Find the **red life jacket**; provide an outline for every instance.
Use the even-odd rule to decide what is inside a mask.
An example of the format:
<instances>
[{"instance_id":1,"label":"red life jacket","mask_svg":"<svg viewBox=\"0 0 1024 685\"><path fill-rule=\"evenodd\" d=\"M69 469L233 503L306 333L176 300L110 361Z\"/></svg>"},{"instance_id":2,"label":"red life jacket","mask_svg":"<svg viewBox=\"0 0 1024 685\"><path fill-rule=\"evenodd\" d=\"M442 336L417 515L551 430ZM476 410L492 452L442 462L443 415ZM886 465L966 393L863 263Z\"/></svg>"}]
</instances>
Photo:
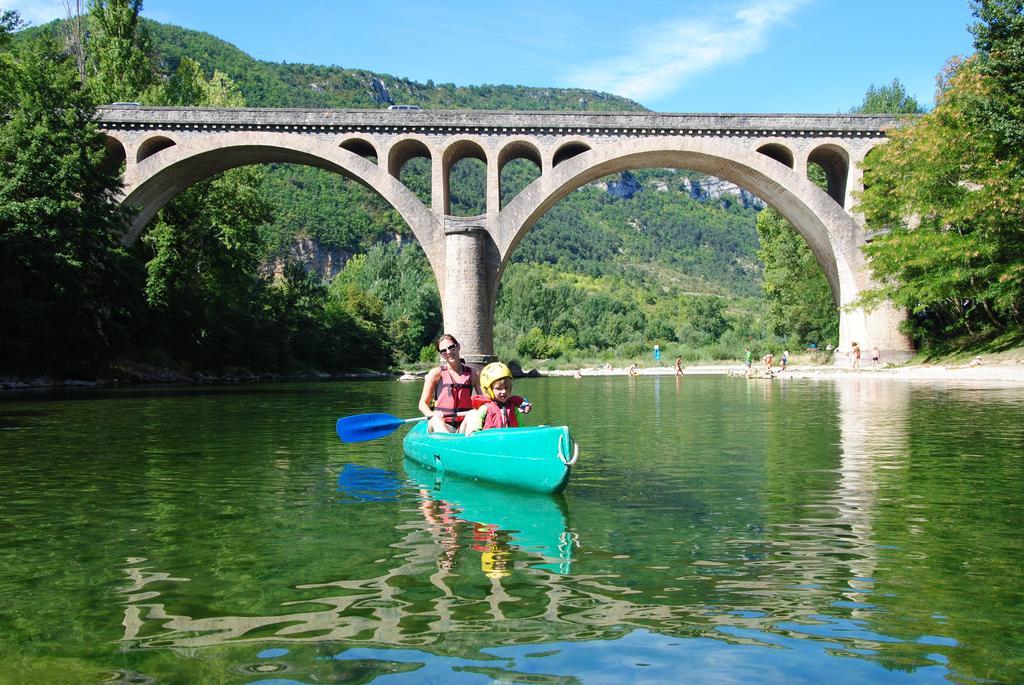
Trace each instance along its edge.
<instances>
[{"instance_id":1,"label":"red life jacket","mask_svg":"<svg viewBox=\"0 0 1024 685\"><path fill-rule=\"evenodd\" d=\"M441 365L441 374L435 389L435 397L434 408L443 411L445 423L455 426L459 426L465 417L458 415L458 412L472 409L472 370L464 365L464 372L463 376L456 376L447 366Z\"/></svg>"},{"instance_id":2,"label":"red life jacket","mask_svg":"<svg viewBox=\"0 0 1024 685\"><path fill-rule=\"evenodd\" d=\"M512 427L518 427L517 413L516 410L524 401L522 397L518 396L510 396L504 405L500 405L495 401L491 400L486 403L487 412L481 429Z\"/></svg>"}]
</instances>

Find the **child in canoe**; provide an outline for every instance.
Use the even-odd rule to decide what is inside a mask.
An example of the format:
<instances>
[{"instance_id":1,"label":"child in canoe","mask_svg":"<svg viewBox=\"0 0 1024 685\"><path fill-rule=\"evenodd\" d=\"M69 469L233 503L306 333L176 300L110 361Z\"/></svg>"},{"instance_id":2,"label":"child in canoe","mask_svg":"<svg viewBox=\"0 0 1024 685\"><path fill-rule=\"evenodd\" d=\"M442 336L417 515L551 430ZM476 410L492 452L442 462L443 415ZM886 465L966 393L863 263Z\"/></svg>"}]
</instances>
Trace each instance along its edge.
<instances>
[{"instance_id":1,"label":"child in canoe","mask_svg":"<svg viewBox=\"0 0 1024 685\"><path fill-rule=\"evenodd\" d=\"M517 411L525 414L530 412L533 406L522 397L512 395L512 375L508 366L498 361L484 367L480 373L480 385L486 396L474 395L473 400L474 411L466 416L464 433L469 435L477 430L518 426Z\"/></svg>"}]
</instances>

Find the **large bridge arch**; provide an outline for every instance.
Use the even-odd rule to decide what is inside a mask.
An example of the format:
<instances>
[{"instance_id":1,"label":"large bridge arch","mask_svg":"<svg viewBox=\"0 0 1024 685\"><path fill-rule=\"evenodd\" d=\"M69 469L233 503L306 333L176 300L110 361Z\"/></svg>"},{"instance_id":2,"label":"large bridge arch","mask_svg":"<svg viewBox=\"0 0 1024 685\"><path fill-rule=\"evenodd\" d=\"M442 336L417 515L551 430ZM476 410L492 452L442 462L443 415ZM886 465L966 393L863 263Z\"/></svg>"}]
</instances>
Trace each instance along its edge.
<instances>
[{"instance_id":1,"label":"large bridge arch","mask_svg":"<svg viewBox=\"0 0 1024 685\"><path fill-rule=\"evenodd\" d=\"M827 277L840 310L839 352L847 351L852 341L879 347L888 360L908 359L913 347L898 327L905 314L886 305L870 313L851 307L860 291L871 285L870 273L860 249L866 238L851 198L864 186L860 164L870 150L885 142L887 129L900 125L899 118L884 115L746 114L670 114L647 112L516 112L150 108L124 105L101 108L99 117L110 144L112 164L124 163L124 200L140 210L127 238L134 239L159 208L193 182L238 165L274 162L307 164L345 175L376 191L399 212L426 253L442 297L445 329L459 336L468 361L485 361L493 355L492 328L497 286L509 257L527 229L557 201L585 183L615 172L639 168L686 168L723 178L757 194L789 219L806 240ZM468 155L486 164L486 213L476 217L454 217L447 214L447 171L454 162ZM500 175L507 161L525 157L539 166L540 176L502 207ZM403 163L413 157L427 157L431 164L430 199L419 200L398 178ZM822 191L806 178L809 163L821 164L830 173L830 194Z\"/></svg>"},{"instance_id":2,"label":"large bridge arch","mask_svg":"<svg viewBox=\"0 0 1024 685\"><path fill-rule=\"evenodd\" d=\"M353 151L335 143L294 134L269 132L261 134L248 133L242 140L236 133L215 134L187 140L152 153L126 171L123 203L137 208L138 212L124 238L125 243L132 243L161 208L194 183L230 169L254 164L291 163L316 167L343 175L376 192L397 211L410 228L425 252L435 274L444 273L444 237L440 223L429 209L401 182L376 164L362 156L363 149ZM439 278L439 288L444 286Z\"/></svg>"},{"instance_id":3,"label":"large bridge arch","mask_svg":"<svg viewBox=\"0 0 1024 685\"><path fill-rule=\"evenodd\" d=\"M863 289L871 286L869 269L861 249L864 241L862 228L830 195L788 166L754 149L729 142L673 138L660 140L651 138L624 145L609 145L583 152L563 162L525 188L500 214L493 231L498 261L493 270L493 282L487 290L490 294L489 310L494 311L500 278L518 243L541 216L575 189L607 175L642 168L677 168L697 171L729 181L757 195L788 219L805 240L825 274L840 312L840 349L847 349L852 341L871 339L887 349L903 349L905 341L889 320L901 318L899 312L884 307L869 313L851 307ZM881 322L888 326L885 332L867 338L867 333Z\"/></svg>"}]
</instances>

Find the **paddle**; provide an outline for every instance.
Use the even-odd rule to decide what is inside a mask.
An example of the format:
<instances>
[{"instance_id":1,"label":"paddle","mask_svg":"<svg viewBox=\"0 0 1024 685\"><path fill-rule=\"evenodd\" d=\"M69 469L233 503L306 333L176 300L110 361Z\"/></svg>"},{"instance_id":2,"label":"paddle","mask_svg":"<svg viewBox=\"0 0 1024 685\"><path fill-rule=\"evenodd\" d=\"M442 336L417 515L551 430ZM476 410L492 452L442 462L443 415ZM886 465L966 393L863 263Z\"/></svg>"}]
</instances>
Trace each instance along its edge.
<instances>
[{"instance_id":1,"label":"paddle","mask_svg":"<svg viewBox=\"0 0 1024 685\"><path fill-rule=\"evenodd\" d=\"M336 430L339 437L343 442L352 443L363 442L387 436L406 423L412 423L427 419L429 417L422 416L406 419L402 419L386 413L370 413L339 418L336 425ZM464 414L469 412L460 412Z\"/></svg>"},{"instance_id":2,"label":"paddle","mask_svg":"<svg viewBox=\"0 0 1024 685\"><path fill-rule=\"evenodd\" d=\"M386 436L390 434L403 424L416 422L428 418L423 416L407 419L402 419L386 413L369 413L339 418L336 425L337 434L343 442L354 443L363 442Z\"/></svg>"}]
</instances>

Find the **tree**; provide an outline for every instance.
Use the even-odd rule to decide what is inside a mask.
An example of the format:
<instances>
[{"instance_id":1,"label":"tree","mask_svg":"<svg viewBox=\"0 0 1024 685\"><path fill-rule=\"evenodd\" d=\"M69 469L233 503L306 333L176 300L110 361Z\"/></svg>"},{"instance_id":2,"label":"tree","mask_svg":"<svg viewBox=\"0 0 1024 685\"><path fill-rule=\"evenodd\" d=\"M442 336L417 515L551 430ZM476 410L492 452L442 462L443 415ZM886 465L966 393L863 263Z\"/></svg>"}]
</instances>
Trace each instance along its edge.
<instances>
[{"instance_id":1,"label":"tree","mask_svg":"<svg viewBox=\"0 0 1024 685\"><path fill-rule=\"evenodd\" d=\"M94 121L94 109L83 88L76 69L52 38L44 34L22 46L17 54L0 53L0 79L5 85L0 101L0 318L4 322L0 336L0 361L9 368L66 373L82 370L72 359L94 368L105 356L114 326L112 318L118 305L121 254L113 236L125 229L125 214L110 199L118 185L116 170L103 163L107 149ZM67 349L75 350L75 358L64 358ZM5 13L4 22L11 23L10 15Z\"/></svg>"},{"instance_id":2,"label":"tree","mask_svg":"<svg viewBox=\"0 0 1024 685\"><path fill-rule=\"evenodd\" d=\"M861 105L852 109L853 113L878 114L918 114L925 111L916 100L906 92L904 85L898 79L894 79L890 84L877 87L872 83L869 87Z\"/></svg>"},{"instance_id":3,"label":"tree","mask_svg":"<svg viewBox=\"0 0 1024 685\"><path fill-rule=\"evenodd\" d=\"M786 338L795 336L800 343L838 340L838 314L829 285L820 266L804 240L784 217L775 210L770 208L762 211L756 220L760 244L758 255L765 265L762 285L767 305L766 322L772 334Z\"/></svg>"},{"instance_id":4,"label":"tree","mask_svg":"<svg viewBox=\"0 0 1024 685\"><path fill-rule=\"evenodd\" d=\"M730 328L725 316L725 301L722 297L708 296L690 297L684 300L684 308L687 318L688 330L686 335L679 338L686 337L691 344L704 345L718 342L722 335Z\"/></svg>"},{"instance_id":5,"label":"tree","mask_svg":"<svg viewBox=\"0 0 1024 685\"><path fill-rule=\"evenodd\" d=\"M871 227L888 231L865 248L879 287L865 293L861 301L868 306L887 298L911 311L910 330L922 343L1019 327L1024 317L1024 156L1019 147L1022 118L1020 94L1024 88L1024 71L1020 67L1024 30L1021 2L990 1L975 3L975 13L983 21L973 28L979 53L964 62L952 64L934 111L892 133L890 142L868 157L860 206Z\"/></svg>"},{"instance_id":6,"label":"tree","mask_svg":"<svg viewBox=\"0 0 1024 685\"><path fill-rule=\"evenodd\" d=\"M0 10L0 50L5 49L10 41L10 37L12 33L20 28L23 24L19 14L13 10Z\"/></svg>"},{"instance_id":7,"label":"tree","mask_svg":"<svg viewBox=\"0 0 1024 685\"><path fill-rule=\"evenodd\" d=\"M372 247L366 254L353 257L331 285L330 291L332 299L351 302L355 291L379 303L380 319L396 356L404 360L416 360L423 346L427 344L438 334L441 324L440 301L436 286L425 256L418 248L412 246L400 247L392 243Z\"/></svg>"},{"instance_id":8,"label":"tree","mask_svg":"<svg viewBox=\"0 0 1024 685\"><path fill-rule=\"evenodd\" d=\"M139 18L143 4L142 0L90 0L89 25L90 36L87 48L87 55L90 90L97 103L108 103L134 100L155 80L155 72L149 56L150 45L147 33Z\"/></svg>"},{"instance_id":9,"label":"tree","mask_svg":"<svg viewBox=\"0 0 1024 685\"><path fill-rule=\"evenodd\" d=\"M974 121L996 136L996 153L1000 158L1024 160L1024 0L972 0L973 14L982 20L971 27L978 60L977 69L987 83L986 97L974 103Z\"/></svg>"},{"instance_id":10,"label":"tree","mask_svg":"<svg viewBox=\"0 0 1024 685\"><path fill-rule=\"evenodd\" d=\"M249 349L249 336L255 319L259 318L260 280L258 270L263 252L258 228L271 218L271 209L259 195L258 169L239 169L231 173L193 185L160 212L158 220L143 238L154 254L147 266L146 292L148 301L157 311L164 329L175 335L177 353L197 363L217 364L233 357L240 363L243 349Z\"/></svg>"}]
</instances>

